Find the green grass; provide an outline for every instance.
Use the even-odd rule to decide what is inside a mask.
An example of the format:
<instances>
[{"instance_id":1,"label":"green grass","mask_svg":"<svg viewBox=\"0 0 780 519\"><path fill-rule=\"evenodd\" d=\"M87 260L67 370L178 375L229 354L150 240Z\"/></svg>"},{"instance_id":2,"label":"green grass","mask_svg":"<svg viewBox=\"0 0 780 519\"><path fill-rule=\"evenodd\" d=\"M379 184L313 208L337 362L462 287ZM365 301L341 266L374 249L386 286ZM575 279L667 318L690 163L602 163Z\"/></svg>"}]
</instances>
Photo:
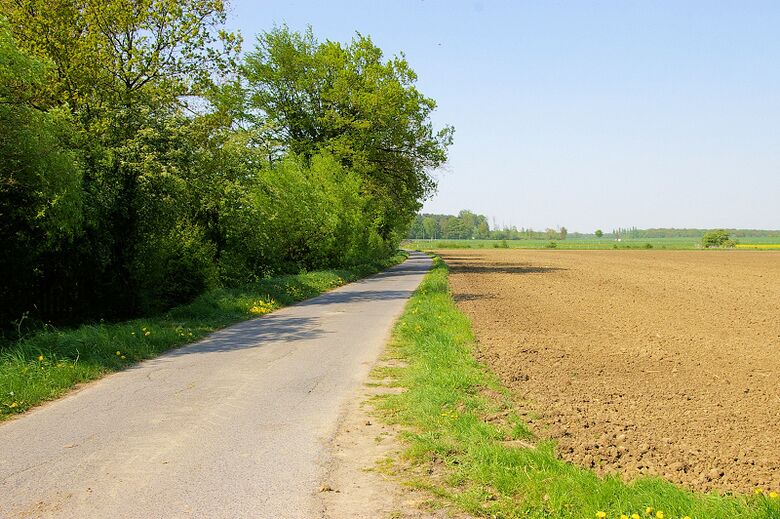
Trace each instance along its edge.
<instances>
[{"instance_id":1,"label":"green grass","mask_svg":"<svg viewBox=\"0 0 780 519\"><path fill-rule=\"evenodd\" d=\"M533 439L508 393L493 374L474 359L474 339L468 319L458 311L449 292L446 266L437 258L434 266L408 304L394 331L389 354L400 360L400 367L384 368L382 375L390 376L393 384L405 388L405 392L379 397L377 410L386 421L402 426L407 447L405 458L410 463L395 465L411 485L431 491L438 500L477 516L497 518L593 518L602 510L608 519L636 513L645 519L647 507L663 512L665 519L717 519L721 518L780 519L780 500L763 495L731 496L692 493L660 479L642 479L626 484L617 477L600 478L592 472L558 460L552 441Z\"/></svg>"},{"instance_id":2,"label":"green grass","mask_svg":"<svg viewBox=\"0 0 780 519\"><path fill-rule=\"evenodd\" d=\"M178 307L159 317L108 324L103 323L84 325L74 329L60 330L49 328L18 341L0 347L0 420L9 418L45 401L56 398L75 386L125 368L139 361L154 357L167 350L195 341L220 328L314 296L343 284L377 272L402 261L406 255L400 253L390 259L341 270L326 270L271 278L240 288L211 290L187 305Z\"/></svg>"},{"instance_id":3,"label":"green grass","mask_svg":"<svg viewBox=\"0 0 780 519\"><path fill-rule=\"evenodd\" d=\"M581 238L569 238L565 240L538 240L534 239L522 240L413 240L404 242L405 247L418 250L455 249L509 248L516 249L540 249L549 248L550 243L555 243L555 248L562 250L592 250L621 249L654 249L693 250L702 249L700 239L694 238L670 238L624 239L619 243L611 239ZM779 242L777 238L755 237L736 238L740 244L770 244Z\"/></svg>"}]
</instances>

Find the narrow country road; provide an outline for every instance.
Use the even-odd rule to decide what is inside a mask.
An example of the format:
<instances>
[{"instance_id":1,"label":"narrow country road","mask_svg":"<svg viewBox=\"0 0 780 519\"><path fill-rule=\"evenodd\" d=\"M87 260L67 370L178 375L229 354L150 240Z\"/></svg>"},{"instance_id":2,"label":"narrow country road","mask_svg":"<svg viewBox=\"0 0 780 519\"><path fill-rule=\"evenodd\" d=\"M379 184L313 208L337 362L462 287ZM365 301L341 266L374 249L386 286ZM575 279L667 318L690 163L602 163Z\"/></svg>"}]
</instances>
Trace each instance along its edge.
<instances>
[{"instance_id":1,"label":"narrow country road","mask_svg":"<svg viewBox=\"0 0 780 519\"><path fill-rule=\"evenodd\" d=\"M95 519L124 518L165 519L171 518L240 519L320 518L322 514L317 494L329 456L329 443L348 395L363 381L382 350L395 319L429 267L431 259L414 252L405 263L376 276L359 281L294 306L224 329L201 341L110 376L60 400L0 426L0 518L30 517Z\"/></svg>"}]
</instances>

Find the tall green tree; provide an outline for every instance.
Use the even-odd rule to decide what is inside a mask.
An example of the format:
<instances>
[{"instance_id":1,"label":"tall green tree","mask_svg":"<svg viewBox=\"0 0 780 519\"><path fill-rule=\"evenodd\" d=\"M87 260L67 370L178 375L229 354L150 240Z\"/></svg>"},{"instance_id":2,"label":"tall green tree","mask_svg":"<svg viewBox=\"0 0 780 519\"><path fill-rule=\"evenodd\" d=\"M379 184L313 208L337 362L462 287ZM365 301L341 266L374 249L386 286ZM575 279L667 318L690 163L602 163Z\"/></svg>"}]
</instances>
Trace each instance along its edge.
<instances>
[{"instance_id":1,"label":"tall green tree","mask_svg":"<svg viewBox=\"0 0 780 519\"><path fill-rule=\"evenodd\" d=\"M386 59L370 38L359 34L348 45L331 41L317 42L311 30L301 34L282 27L259 35L255 50L248 54L243 71L248 92L248 111L268 128L267 140L277 144L279 150L290 150L307 158L319 150L328 152L368 181L364 187L372 196L374 212L382 219L381 232L388 239L405 229L420 206L422 200L433 192L436 183L429 173L444 163L453 132L451 127L435 130L429 118L437 104L416 89L417 76L402 55Z\"/></svg>"},{"instance_id":2,"label":"tall green tree","mask_svg":"<svg viewBox=\"0 0 780 519\"><path fill-rule=\"evenodd\" d=\"M128 2L123 0L0 0L19 45L28 53L53 63L51 78L38 91L43 103L68 110L78 126L76 133L83 162L82 190L85 208L83 230L64 252L51 251L45 266L45 276L59 286L61 292L91 299L79 301L79 307L118 308L119 314L137 311L145 297L138 297L143 286L155 286L140 281L155 276L173 287L191 278L195 280L185 294L170 293L173 300L201 290L214 275L194 272L207 261L208 244L190 251L191 237L204 234L195 218L199 197L189 195L190 180L197 175L198 158L209 137L199 126L204 104L202 95L210 90L214 74L229 71L237 54L240 38L223 30L226 13L223 3L217 0ZM161 246L179 241L184 245L179 250ZM192 262L182 256L201 255L201 261Z\"/></svg>"},{"instance_id":3,"label":"tall green tree","mask_svg":"<svg viewBox=\"0 0 780 519\"><path fill-rule=\"evenodd\" d=\"M0 17L0 158L0 278L4 279L0 287L0 300L14 303L24 308L30 301L28 295L41 280L41 254L47 250L59 250L78 230L82 224L81 164L78 153L71 148L70 135L73 129L68 111L49 105L40 93L52 76L51 63L33 57L18 47L5 20ZM0 327L21 316L4 305L0 305Z\"/></svg>"}]
</instances>

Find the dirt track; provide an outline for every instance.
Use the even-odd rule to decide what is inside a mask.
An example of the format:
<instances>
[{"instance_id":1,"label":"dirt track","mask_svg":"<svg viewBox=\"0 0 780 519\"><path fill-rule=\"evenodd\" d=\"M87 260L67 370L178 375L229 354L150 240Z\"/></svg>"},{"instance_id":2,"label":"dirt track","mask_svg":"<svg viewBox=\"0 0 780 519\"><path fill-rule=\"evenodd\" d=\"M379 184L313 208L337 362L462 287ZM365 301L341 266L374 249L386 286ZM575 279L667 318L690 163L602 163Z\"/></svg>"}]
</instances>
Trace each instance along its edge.
<instances>
[{"instance_id":1,"label":"dirt track","mask_svg":"<svg viewBox=\"0 0 780 519\"><path fill-rule=\"evenodd\" d=\"M616 471L630 478L643 474L659 475L693 489L750 492L756 487L780 490L780 254L774 252L730 251L531 251L510 250L456 251L439 251L451 268L451 284L460 308L472 319L482 357L514 392L528 402L529 416L538 435L557 439L561 457L603 473Z\"/></svg>"}]
</instances>

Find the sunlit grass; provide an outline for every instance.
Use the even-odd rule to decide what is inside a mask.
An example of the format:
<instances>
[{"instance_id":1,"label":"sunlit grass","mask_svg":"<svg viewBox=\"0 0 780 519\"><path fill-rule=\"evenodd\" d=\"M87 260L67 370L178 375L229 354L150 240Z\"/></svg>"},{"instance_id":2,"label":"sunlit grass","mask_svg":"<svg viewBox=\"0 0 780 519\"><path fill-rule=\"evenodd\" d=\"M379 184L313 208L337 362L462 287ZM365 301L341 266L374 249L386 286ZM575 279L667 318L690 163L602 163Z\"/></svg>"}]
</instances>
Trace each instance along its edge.
<instances>
[{"instance_id":1,"label":"sunlit grass","mask_svg":"<svg viewBox=\"0 0 780 519\"><path fill-rule=\"evenodd\" d=\"M718 519L723 518L780 519L780 502L775 489L767 489L748 496L727 496L693 493L657 478L644 478L628 484L615 476L600 478L592 472L557 459L553 442L533 437L519 417L515 404L495 376L474 359L474 339L468 319L459 312L449 292L446 266L436 258L435 265L409 303L395 328L390 353L405 365L382 373L394 377L393 384L406 388L406 392L380 397L379 408L383 418L404 428L406 444L405 458L412 463L410 468L399 468L413 486L431 491L437 498L477 516L496 518L595 518Z\"/></svg>"},{"instance_id":2,"label":"sunlit grass","mask_svg":"<svg viewBox=\"0 0 780 519\"><path fill-rule=\"evenodd\" d=\"M17 342L0 346L0 420L19 414L44 401L58 397L78 384L95 379L171 349L197 340L218 329L233 323L266 314L276 309L317 295L328 290L379 271L404 259L405 255L399 254L388 260L354 267L346 270L328 270L271 278L239 288L214 290L202 295L190 304L175 308L160 317L108 324L103 323L84 325L74 329L47 329Z\"/></svg>"}]
</instances>

